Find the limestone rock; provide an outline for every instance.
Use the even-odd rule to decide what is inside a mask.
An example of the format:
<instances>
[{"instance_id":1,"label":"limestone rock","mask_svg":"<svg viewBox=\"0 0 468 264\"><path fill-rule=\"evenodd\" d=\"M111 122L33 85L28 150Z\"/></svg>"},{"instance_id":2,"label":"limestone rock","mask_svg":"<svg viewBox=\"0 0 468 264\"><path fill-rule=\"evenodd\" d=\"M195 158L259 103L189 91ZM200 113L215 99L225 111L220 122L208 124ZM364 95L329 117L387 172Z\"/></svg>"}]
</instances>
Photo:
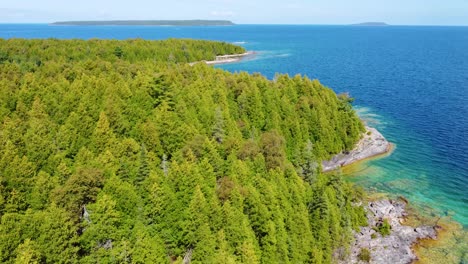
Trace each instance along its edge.
<instances>
[{"instance_id":1,"label":"limestone rock","mask_svg":"<svg viewBox=\"0 0 468 264\"><path fill-rule=\"evenodd\" d=\"M366 127L366 133L363 134L363 138L358 142L355 148L351 151L347 153L341 153L336 155L330 160L322 162L322 172L331 171L358 161L388 152L391 148L390 149L390 144L376 128Z\"/></svg>"},{"instance_id":2,"label":"limestone rock","mask_svg":"<svg viewBox=\"0 0 468 264\"><path fill-rule=\"evenodd\" d=\"M346 259L338 263L363 263L358 257L362 248L368 249L371 254L371 259L369 263L374 263L379 264L383 263L402 264L411 263L417 259L412 250L411 247L418 239L427 238L435 239L437 234L434 226L421 226L416 228L409 226L402 225L403 218L407 215L405 208L406 204L402 201L384 200L373 202L369 202L366 208L369 226L361 228L360 232L355 232L354 236L355 240L351 247L350 256ZM391 235L383 236L373 228L385 218L391 224Z\"/></svg>"}]
</instances>

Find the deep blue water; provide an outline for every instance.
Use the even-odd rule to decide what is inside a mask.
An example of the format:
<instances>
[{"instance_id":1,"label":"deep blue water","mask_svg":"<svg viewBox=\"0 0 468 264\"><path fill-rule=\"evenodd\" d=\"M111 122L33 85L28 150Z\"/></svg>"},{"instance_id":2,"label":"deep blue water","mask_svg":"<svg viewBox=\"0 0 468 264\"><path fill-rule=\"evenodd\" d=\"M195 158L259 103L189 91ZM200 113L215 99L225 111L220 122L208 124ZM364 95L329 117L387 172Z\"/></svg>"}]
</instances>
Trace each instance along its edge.
<instances>
[{"instance_id":1,"label":"deep blue water","mask_svg":"<svg viewBox=\"0 0 468 264\"><path fill-rule=\"evenodd\" d=\"M219 40L238 43L258 53L254 58L240 63L218 66L230 71L260 72L272 79L276 72L292 74L302 74L317 79L337 92L348 92L356 98L355 105L362 118L380 130L397 147L392 155L386 158L367 162L349 179L370 189L405 196L419 208L434 214L449 216L468 227L468 112L468 27L415 27L411 26L387 27L242 25L223 27L191 27L69 26L50 26L43 24L30 24L16 25L0 24L0 38L107 38L122 39L131 38L160 39L175 37Z\"/></svg>"}]
</instances>

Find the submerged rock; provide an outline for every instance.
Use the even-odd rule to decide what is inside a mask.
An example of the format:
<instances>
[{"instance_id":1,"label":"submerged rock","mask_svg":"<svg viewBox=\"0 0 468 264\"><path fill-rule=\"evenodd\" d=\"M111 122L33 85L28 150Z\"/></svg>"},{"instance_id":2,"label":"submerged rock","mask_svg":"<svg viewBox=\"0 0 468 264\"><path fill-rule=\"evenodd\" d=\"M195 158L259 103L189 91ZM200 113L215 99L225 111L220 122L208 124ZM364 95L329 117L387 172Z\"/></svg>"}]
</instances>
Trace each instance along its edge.
<instances>
[{"instance_id":1,"label":"submerged rock","mask_svg":"<svg viewBox=\"0 0 468 264\"><path fill-rule=\"evenodd\" d=\"M322 172L331 171L358 161L378 155L386 153L391 150L391 145L377 129L369 127L366 127L366 133L363 134L363 138L358 142L355 148L351 151L347 153L341 153L336 155L330 160L322 162Z\"/></svg>"},{"instance_id":2,"label":"submerged rock","mask_svg":"<svg viewBox=\"0 0 468 264\"><path fill-rule=\"evenodd\" d=\"M384 200L369 202L366 208L369 226L361 228L360 232L355 232L354 236L355 240L350 249L350 256L345 260L339 262L342 263L364 263L360 255L363 250L369 250L370 254L370 259L369 263L383 263L402 264L411 263L417 259L411 248L414 243L419 239L428 238L435 239L437 235L436 230L434 226L424 226L414 227L402 225L402 222L407 214L405 210L406 203L403 201L395 201L386 199ZM385 236L380 233L378 228L386 218L391 227L390 234Z\"/></svg>"}]
</instances>

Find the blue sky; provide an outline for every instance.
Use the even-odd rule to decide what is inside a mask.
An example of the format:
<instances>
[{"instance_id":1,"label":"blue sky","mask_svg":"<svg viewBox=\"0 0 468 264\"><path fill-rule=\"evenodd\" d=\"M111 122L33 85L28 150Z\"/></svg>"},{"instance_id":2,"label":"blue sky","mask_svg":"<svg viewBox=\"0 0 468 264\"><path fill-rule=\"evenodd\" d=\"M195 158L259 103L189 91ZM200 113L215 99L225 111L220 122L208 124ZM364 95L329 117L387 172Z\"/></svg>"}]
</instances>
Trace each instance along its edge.
<instances>
[{"instance_id":1,"label":"blue sky","mask_svg":"<svg viewBox=\"0 0 468 264\"><path fill-rule=\"evenodd\" d=\"M0 4L0 23L31 23L38 22L45 23L57 21L71 20L154 19L226 19L241 24L347 24L368 21L382 21L396 25L468 25L468 0L336 0L291 0L287 1L263 0L199 0L195 1L183 0L80 0L76 1L56 0L3 0Z\"/></svg>"}]
</instances>

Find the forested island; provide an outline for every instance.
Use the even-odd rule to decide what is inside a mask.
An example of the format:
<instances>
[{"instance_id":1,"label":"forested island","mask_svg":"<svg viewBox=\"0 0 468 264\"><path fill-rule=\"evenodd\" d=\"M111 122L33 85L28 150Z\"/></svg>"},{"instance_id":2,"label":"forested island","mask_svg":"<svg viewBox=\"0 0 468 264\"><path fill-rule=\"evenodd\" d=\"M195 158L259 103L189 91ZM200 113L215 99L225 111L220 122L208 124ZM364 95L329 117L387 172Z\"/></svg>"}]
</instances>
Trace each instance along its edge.
<instances>
[{"instance_id":1,"label":"forested island","mask_svg":"<svg viewBox=\"0 0 468 264\"><path fill-rule=\"evenodd\" d=\"M65 25L88 26L150 26L223 26L234 25L234 23L230 21L226 20L112 20L108 21L64 21L51 23L51 25Z\"/></svg>"},{"instance_id":2,"label":"forested island","mask_svg":"<svg viewBox=\"0 0 468 264\"><path fill-rule=\"evenodd\" d=\"M164 41L130 40L38 40L10 39L0 41L0 263L181 263L185 260L194 263L330 263L346 257L353 231L367 224L366 214L360 202L364 193L338 176L321 174L321 161L354 147L365 129L345 96L339 96L317 81L300 76L277 75L272 81L259 74L231 73L201 63L190 66L189 62L213 60L220 55L246 53L242 47L220 42L169 39Z\"/></svg>"},{"instance_id":3,"label":"forested island","mask_svg":"<svg viewBox=\"0 0 468 264\"><path fill-rule=\"evenodd\" d=\"M362 22L364 23L351 24L351 26L388 26L390 25L384 22Z\"/></svg>"}]
</instances>

